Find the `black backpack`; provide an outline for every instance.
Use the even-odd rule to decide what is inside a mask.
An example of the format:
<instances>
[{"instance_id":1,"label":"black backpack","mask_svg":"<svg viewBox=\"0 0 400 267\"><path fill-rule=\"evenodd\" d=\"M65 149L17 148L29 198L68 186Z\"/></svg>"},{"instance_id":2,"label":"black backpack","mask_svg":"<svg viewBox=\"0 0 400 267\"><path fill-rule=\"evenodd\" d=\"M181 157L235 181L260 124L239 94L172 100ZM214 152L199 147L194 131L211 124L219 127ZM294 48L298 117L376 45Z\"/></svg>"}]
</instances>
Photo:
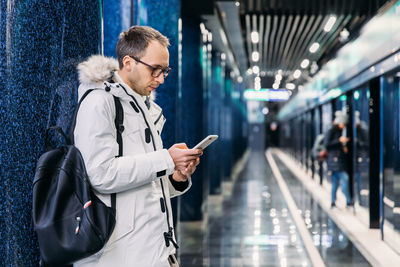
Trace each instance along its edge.
<instances>
[{"instance_id":1,"label":"black backpack","mask_svg":"<svg viewBox=\"0 0 400 267\"><path fill-rule=\"evenodd\" d=\"M91 187L85 167L84 161L80 152L74 145L73 133L79 108L82 102L89 93L96 89L91 89L86 92L79 101L71 128L70 141L59 126L47 128L45 139L47 150L38 160L33 184L33 204L32 213L34 229L37 233L42 261L41 266L65 266L96 253L103 248L113 232L115 224L116 193L111 195L111 207L106 206L94 193ZM117 141L119 145L119 156L122 156L123 109L119 99L114 96L116 111L115 123L117 131ZM64 137L65 141L64 145L58 148L51 148L48 135L51 130L56 130Z\"/></svg>"}]
</instances>

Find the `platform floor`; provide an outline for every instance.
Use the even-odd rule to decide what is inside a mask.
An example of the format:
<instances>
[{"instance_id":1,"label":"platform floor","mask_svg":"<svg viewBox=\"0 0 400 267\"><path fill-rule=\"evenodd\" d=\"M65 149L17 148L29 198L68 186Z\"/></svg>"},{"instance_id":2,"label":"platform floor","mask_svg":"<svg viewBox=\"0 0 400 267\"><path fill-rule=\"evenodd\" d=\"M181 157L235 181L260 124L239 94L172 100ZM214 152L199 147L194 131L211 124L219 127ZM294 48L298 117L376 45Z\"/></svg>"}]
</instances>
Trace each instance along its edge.
<instances>
[{"instance_id":1,"label":"platform floor","mask_svg":"<svg viewBox=\"0 0 400 267\"><path fill-rule=\"evenodd\" d=\"M329 186L320 186L295 162L280 150L248 151L236 169L231 182L223 184L223 194L219 196L210 196L208 206L208 213L202 222L181 222L178 226L178 236L181 247L179 251L179 259L182 267L199 266L345 266L400 266L400 256L392 251L379 237L378 230L371 230L360 222L354 214L354 210L346 208L341 197L338 198L338 207L333 209L329 207L330 199Z\"/></svg>"}]
</instances>

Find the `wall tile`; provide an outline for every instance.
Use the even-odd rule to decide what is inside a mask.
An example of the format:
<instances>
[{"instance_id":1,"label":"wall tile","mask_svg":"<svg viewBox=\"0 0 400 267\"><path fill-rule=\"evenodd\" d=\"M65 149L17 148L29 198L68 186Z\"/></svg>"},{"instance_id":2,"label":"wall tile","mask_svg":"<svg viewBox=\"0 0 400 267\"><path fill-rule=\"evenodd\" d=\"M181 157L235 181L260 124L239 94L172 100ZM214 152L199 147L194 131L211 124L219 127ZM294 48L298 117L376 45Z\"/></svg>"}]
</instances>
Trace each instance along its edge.
<instances>
[{"instance_id":1,"label":"wall tile","mask_svg":"<svg viewBox=\"0 0 400 267\"><path fill-rule=\"evenodd\" d=\"M179 82L178 79L178 47L179 43L178 30L178 20L180 16L180 0L135 0L135 24L151 26L169 38L171 45L169 48L170 58L170 67L173 69L163 84L157 90L157 96L156 101L163 109L163 113L167 120L162 133L164 147L169 147L178 141L177 138L177 98Z\"/></svg>"},{"instance_id":2,"label":"wall tile","mask_svg":"<svg viewBox=\"0 0 400 267\"><path fill-rule=\"evenodd\" d=\"M123 30L127 30L129 27L133 25L133 0L103 0L103 7L104 29L104 55L110 57L117 58L115 50L119 35Z\"/></svg>"},{"instance_id":3,"label":"wall tile","mask_svg":"<svg viewBox=\"0 0 400 267\"><path fill-rule=\"evenodd\" d=\"M178 102L178 135L179 139L187 143L188 147L193 147L205 137L203 126L203 116L202 112L203 104L202 61L200 52L201 46L201 42L200 21L195 19L183 18L182 23L182 71L181 84ZM189 193L185 194L181 197L181 213L180 215L181 221L198 220L202 220L202 203L207 200L203 198L203 182L208 179L204 176L204 157L202 157L201 162L196 171L192 177L192 189ZM205 157L207 152L205 150Z\"/></svg>"},{"instance_id":4,"label":"wall tile","mask_svg":"<svg viewBox=\"0 0 400 267\"><path fill-rule=\"evenodd\" d=\"M77 62L93 53L97 53L101 50L100 1L41 1L37 0L15 1L1 1L0 33L0 72L2 78L0 82L2 93L0 109L2 125L0 151L1 155L0 186L1 195L0 224L0 257L4 266L35 266L39 258L37 241L31 225L31 214L32 184L36 161L44 149L44 141L43 137L48 121L57 122L67 130L70 112L76 101L77 85L75 67ZM50 117L51 100L56 104Z\"/></svg>"}]
</instances>

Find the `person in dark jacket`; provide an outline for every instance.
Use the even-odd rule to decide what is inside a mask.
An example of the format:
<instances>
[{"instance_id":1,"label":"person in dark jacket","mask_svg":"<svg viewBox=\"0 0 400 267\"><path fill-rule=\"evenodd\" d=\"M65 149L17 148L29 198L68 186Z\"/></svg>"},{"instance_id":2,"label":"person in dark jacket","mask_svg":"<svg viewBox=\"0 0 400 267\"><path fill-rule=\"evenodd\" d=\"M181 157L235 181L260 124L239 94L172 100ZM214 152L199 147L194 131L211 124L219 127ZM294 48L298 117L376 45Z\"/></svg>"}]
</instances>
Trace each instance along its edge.
<instances>
[{"instance_id":1,"label":"person in dark jacket","mask_svg":"<svg viewBox=\"0 0 400 267\"><path fill-rule=\"evenodd\" d=\"M335 111L335 117L332 128L327 132L325 140L325 146L328 151L327 165L332 174L331 206L334 207L335 206L336 196L337 190L340 182L341 187L342 191L346 197L346 202L348 206L352 205L352 201L349 192L349 177L347 171L347 164L349 159L348 152L348 143L350 139L347 137L346 130L346 126L348 119L347 114L341 111Z\"/></svg>"}]
</instances>

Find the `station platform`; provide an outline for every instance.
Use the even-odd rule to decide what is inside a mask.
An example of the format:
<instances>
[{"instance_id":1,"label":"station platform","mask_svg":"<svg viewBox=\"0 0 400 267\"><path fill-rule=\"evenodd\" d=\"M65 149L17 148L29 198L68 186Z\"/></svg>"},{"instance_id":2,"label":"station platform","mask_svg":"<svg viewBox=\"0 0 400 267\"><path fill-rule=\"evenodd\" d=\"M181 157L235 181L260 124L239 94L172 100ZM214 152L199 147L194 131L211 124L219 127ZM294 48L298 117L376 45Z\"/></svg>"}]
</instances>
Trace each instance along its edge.
<instances>
[{"instance_id":1,"label":"station platform","mask_svg":"<svg viewBox=\"0 0 400 267\"><path fill-rule=\"evenodd\" d=\"M400 256L389 247L381 238L380 229L370 229L354 215L356 207L346 208L343 194L339 190L337 204L335 208L330 207L330 184L320 185L295 161L279 149L269 149L265 151L247 151L243 157L234 168L232 182L224 183L222 195L210 197L206 216L202 222L179 222L178 227L178 237L180 246L179 257L182 266L322 266L400 266Z\"/></svg>"}]
</instances>

